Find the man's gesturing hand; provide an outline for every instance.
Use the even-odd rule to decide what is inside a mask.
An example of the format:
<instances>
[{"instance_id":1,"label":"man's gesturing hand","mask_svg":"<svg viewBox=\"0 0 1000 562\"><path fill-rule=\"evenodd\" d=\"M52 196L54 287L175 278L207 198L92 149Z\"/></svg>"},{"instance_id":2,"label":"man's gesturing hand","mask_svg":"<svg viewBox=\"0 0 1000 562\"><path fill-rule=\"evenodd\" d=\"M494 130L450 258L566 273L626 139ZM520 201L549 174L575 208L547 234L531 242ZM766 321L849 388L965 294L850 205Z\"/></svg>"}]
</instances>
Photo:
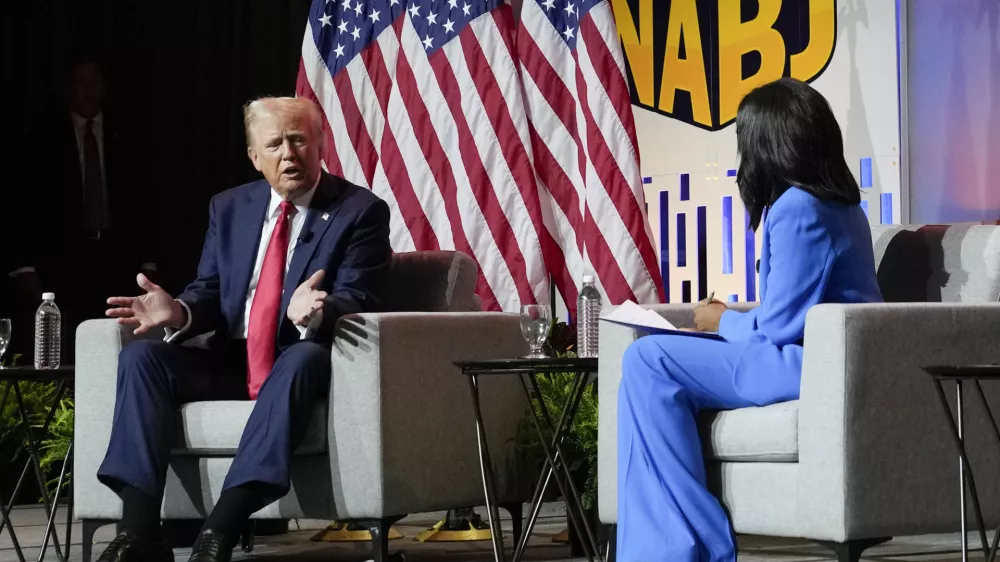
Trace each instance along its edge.
<instances>
[{"instance_id":1,"label":"man's gesturing hand","mask_svg":"<svg viewBox=\"0 0 1000 562\"><path fill-rule=\"evenodd\" d=\"M304 327L308 325L313 315L323 308L325 298L328 296L327 292L318 290L314 288L321 283L325 274L324 270L319 270L294 290L287 309L287 316L295 325Z\"/></svg>"},{"instance_id":2,"label":"man's gesturing hand","mask_svg":"<svg viewBox=\"0 0 1000 562\"><path fill-rule=\"evenodd\" d=\"M186 322L186 312L183 306L175 300L159 286L153 283L144 274L138 274L137 279L138 286L145 291L145 294L137 297L111 297L106 301L110 307L105 314L110 317L117 318L120 325L135 326L134 334L140 335L158 327L182 328Z\"/></svg>"}]
</instances>

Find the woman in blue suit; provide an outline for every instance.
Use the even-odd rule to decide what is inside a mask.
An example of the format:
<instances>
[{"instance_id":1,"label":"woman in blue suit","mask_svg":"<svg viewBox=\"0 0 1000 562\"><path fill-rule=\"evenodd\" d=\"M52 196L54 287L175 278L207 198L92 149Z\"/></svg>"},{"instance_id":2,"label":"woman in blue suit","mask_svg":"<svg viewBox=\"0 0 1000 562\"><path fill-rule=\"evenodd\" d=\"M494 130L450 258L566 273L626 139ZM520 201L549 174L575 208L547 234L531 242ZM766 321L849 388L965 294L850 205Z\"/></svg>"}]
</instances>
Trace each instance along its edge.
<instances>
[{"instance_id":1,"label":"woman in blue suit","mask_svg":"<svg viewBox=\"0 0 1000 562\"><path fill-rule=\"evenodd\" d=\"M760 265L760 306L748 313L733 312L717 301L697 306L694 323L699 331L718 331L725 341L668 335L642 337L626 351L619 393L618 432L618 561L721 562L735 560L736 546L729 519L717 499L707 490L704 462L696 425L696 412L767 405L799 398L805 320L808 309L815 304L881 302L877 283L869 224L860 206L860 191L844 159L841 131L826 100L808 85L788 78L756 88L742 100L735 120L740 160L737 183L754 230L764 220Z\"/></svg>"}]
</instances>

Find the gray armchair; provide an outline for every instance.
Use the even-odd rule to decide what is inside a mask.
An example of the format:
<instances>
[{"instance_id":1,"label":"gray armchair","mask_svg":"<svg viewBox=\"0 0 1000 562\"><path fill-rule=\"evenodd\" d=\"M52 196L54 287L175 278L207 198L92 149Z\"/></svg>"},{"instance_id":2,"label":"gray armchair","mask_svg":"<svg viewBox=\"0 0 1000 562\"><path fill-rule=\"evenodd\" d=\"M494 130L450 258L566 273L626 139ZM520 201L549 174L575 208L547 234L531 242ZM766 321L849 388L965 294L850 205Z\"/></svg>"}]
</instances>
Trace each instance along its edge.
<instances>
[{"instance_id":1,"label":"gray armchair","mask_svg":"<svg viewBox=\"0 0 1000 562\"><path fill-rule=\"evenodd\" d=\"M1000 363L1000 226L888 226L872 228L879 282L887 303L868 305L819 305L808 311L800 400L768 406L705 414L700 423L710 485L729 512L737 533L806 538L831 544L842 562L859 560L861 549L889 537L955 530L959 529L958 459L932 381L919 367L932 364ZM617 396L623 352L642 333L604 322L600 331L599 416L599 513L604 524L617 522ZM966 400L967 440L987 523L995 528L1000 517L1000 455L986 427L986 413L976 400ZM678 326L692 326L692 305L666 305L651 307ZM984 386L992 410L1000 413L1000 388Z\"/></svg>"},{"instance_id":2,"label":"gray armchair","mask_svg":"<svg viewBox=\"0 0 1000 562\"><path fill-rule=\"evenodd\" d=\"M470 257L454 252L414 252L394 256L388 309L396 312L348 316L339 321L331 355L333 373L328 402L315 411L315 419L293 462L291 493L254 514L254 518L275 519L301 518L362 521L371 528L376 561L385 556L388 525L406 514L482 504L483 494L468 383L452 363L456 360L513 357L527 352L516 315L479 312L479 300L474 294L478 267ZM134 337L111 320L96 320L83 323L77 331L76 412L74 491L76 517L84 522L84 562L89 562L95 528L121 518L121 501L95 478L110 438L114 405L118 352ZM219 494L253 401L194 402L181 407L162 509L163 519L203 519L211 511ZM495 452L498 497L519 512L524 487L517 482L513 441L519 420L526 411L516 380L497 377L482 381L488 438Z\"/></svg>"}]
</instances>

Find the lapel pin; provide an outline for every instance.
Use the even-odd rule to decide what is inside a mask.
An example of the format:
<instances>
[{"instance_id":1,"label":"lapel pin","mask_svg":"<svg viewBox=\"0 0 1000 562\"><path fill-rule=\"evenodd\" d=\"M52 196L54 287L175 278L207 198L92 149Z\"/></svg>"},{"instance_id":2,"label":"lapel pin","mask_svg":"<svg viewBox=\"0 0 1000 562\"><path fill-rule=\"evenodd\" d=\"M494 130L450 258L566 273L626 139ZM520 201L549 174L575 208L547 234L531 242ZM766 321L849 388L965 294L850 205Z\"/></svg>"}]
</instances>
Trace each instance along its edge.
<instances>
[{"instance_id":1,"label":"lapel pin","mask_svg":"<svg viewBox=\"0 0 1000 562\"><path fill-rule=\"evenodd\" d=\"M323 213L323 214L321 217L322 220L325 221L329 219L329 214L327 213Z\"/></svg>"}]
</instances>

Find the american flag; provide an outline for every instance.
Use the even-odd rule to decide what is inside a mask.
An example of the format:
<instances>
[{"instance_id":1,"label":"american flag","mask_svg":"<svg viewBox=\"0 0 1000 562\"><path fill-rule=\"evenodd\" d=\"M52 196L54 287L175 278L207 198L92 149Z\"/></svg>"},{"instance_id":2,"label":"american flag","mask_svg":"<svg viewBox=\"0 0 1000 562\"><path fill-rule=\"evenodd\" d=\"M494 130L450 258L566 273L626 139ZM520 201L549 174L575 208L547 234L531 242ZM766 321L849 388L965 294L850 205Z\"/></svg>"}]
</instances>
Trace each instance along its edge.
<instances>
[{"instance_id":1,"label":"american flag","mask_svg":"<svg viewBox=\"0 0 1000 562\"><path fill-rule=\"evenodd\" d=\"M488 310L516 311L523 304L548 303L549 275L572 311L583 274L593 271L609 303L661 301L662 286L645 212L635 132L621 51L609 1L524 0L519 30L510 6L498 0L313 0L304 39L296 94L315 100L325 113L326 167L332 173L369 188L391 206L391 241L394 251L454 249L472 256L480 266L477 292Z\"/></svg>"}]
</instances>

